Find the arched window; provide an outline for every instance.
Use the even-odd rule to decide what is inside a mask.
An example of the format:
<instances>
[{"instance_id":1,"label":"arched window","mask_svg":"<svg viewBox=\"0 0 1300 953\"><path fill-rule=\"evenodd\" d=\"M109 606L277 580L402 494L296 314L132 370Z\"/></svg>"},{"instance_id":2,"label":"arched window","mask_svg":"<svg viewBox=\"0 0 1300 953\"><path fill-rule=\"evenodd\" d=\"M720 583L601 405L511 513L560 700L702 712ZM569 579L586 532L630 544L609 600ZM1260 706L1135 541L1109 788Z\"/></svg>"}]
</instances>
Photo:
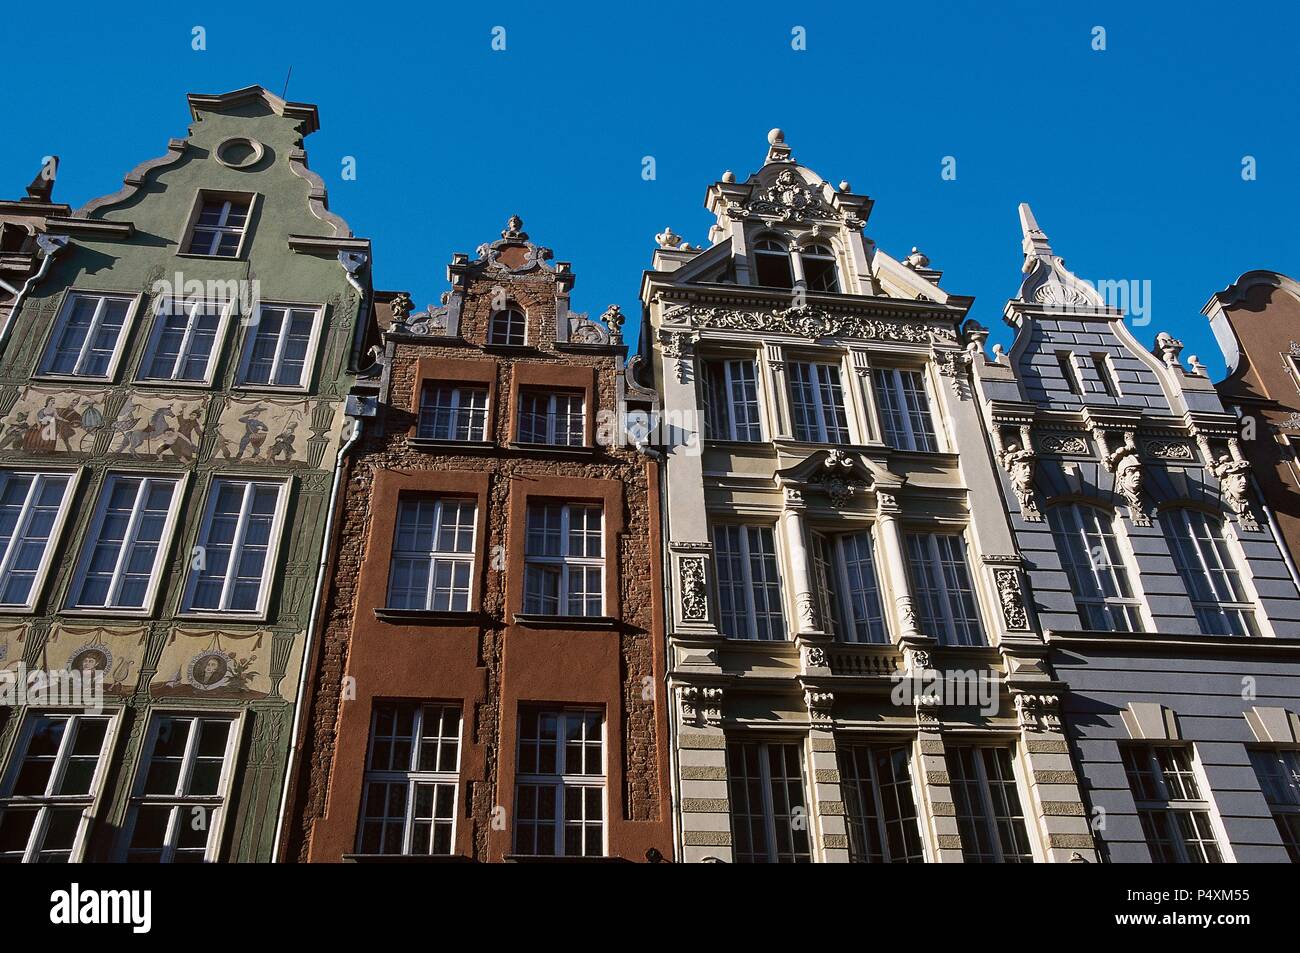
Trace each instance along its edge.
<instances>
[{"instance_id":1,"label":"arched window","mask_svg":"<svg viewBox=\"0 0 1300 953\"><path fill-rule=\"evenodd\" d=\"M754 247L755 281L761 287L793 289L793 272L788 251L784 245L772 238L765 238L758 241Z\"/></svg>"},{"instance_id":2,"label":"arched window","mask_svg":"<svg viewBox=\"0 0 1300 953\"><path fill-rule=\"evenodd\" d=\"M1135 598L1123 555L1116 538L1110 513L1095 506L1077 503L1066 503L1048 507L1047 518L1063 567L1068 577L1078 613L1084 627L1092 630L1122 632L1141 632L1142 626L1139 610L1140 600Z\"/></svg>"},{"instance_id":3,"label":"arched window","mask_svg":"<svg viewBox=\"0 0 1300 953\"><path fill-rule=\"evenodd\" d=\"M1236 562L1223 535L1221 520L1202 511L1180 507L1165 511L1159 518L1163 532L1192 603L1201 632L1208 635L1258 635L1253 609L1245 591Z\"/></svg>"},{"instance_id":4,"label":"arched window","mask_svg":"<svg viewBox=\"0 0 1300 953\"><path fill-rule=\"evenodd\" d=\"M526 317L524 312L516 306L510 305L503 309L493 313L489 330L488 343L504 345L523 346L526 342Z\"/></svg>"},{"instance_id":5,"label":"arched window","mask_svg":"<svg viewBox=\"0 0 1300 953\"><path fill-rule=\"evenodd\" d=\"M826 244L813 244L802 249L800 253L806 288L810 291L819 292L838 293L840 289L834 251Z\"/></svg>"}]
</instances>

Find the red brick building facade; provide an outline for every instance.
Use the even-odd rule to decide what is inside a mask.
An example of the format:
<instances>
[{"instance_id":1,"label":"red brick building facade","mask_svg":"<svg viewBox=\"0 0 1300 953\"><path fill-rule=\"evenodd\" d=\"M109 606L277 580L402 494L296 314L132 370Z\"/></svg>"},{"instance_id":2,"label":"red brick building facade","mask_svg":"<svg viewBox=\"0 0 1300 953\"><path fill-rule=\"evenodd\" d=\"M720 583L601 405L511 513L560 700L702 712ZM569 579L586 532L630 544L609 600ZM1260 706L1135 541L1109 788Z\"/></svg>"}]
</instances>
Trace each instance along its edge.
<instances>
[{"instance_id":1,"label":"red brick building facade","mask_svg":"<svg viewBox=\"0 0 1300 953\"><path fill-rule=\"evenodd\" d=\"M671 853L664 675L657 464L622 439L626 406L654 402L625 373L620 314L613 307L600 323L569 310L572 271L530 240L514 218L499 240L480 247L476 259L454 255L443 305L412 314L407 295L378 294L375 309L385 342L371 377L374 399L360 398L360 434L347 460L330 576L302 719L299 763L283 860L332 861L426 855L489 861L559 855L643 860Z\"/></svg>"}]
</instances>

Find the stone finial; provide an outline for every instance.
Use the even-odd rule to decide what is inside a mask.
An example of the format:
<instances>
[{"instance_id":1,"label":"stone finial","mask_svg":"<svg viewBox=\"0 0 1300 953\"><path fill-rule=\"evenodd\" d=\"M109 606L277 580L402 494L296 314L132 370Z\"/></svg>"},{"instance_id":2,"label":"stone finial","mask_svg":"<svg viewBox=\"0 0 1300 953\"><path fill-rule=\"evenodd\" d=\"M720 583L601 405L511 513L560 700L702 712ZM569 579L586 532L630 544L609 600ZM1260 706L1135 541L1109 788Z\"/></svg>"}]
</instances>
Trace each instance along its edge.
<instances>
[{"instance_id":1,"label":"stone finial","mask_svg":"<svg viewBox=\"0 0 1300 953\"><path fill-rule=\"evenodd\" d=\"M847 180L842 180L839 184L838 191L842 193L846 193L851 192L851 183Z\"/></svg>"},{"instance_id":2,"label":"stone finial","mask_svg":"<svg viewBox=\"0 0 1300 953\"><path fill-rule=\"evenodd\" d=\"M927 269L930 264L930 259L915 246L913 246L909 255L904 259L903 264L907 267L913 270L922 269Z\"/></svg>"},{"instance_id":3,"label":"stone finial","mask_svg":"<svg viewBox=\"0 0 1300 953\"><path fill-rule=\"evenodd\" d=\"M780 162L792 162L791 149L785 141L784 132L779 128L773 128L768 134L769 149L766 160L767 163Z\"/></svg>"},{"instance_id":4,"label":"stone finial","mask_svg":"<svg viewBox=\"0 0 1300 953\"><path fill-rule=\"evenodd\" d=\"M501 238L506 239L528 240L528 236L523 230L523 223L521 218L517 215L512 215L508 220L506 229L501 232Z\"/></svg>"},{"instance_id":5,"label":"stone finial","mask_svg":"<svg viewBox=\"0 0 1300 953\"><path fill-rule=\"evenodd\" d=\"M734 171L727 169L722 176L721 181L728 184L733 183L737 180Z\"/></svg>"},{"instance_id":6,"label":"stone finial","mask_svg":"<svg viewBox=\"0 0 1300 953\"><path fill-rule=\"evenodd\" d=\"M1156 338L1156 351L1168 368L1174 369L1181 368L1180 355L1183 346L1182 342L1174 338L1167 332L1160 332Z\"/></svg>"},{"instance_id":7,"label":"stone finial","mask_svg":"<svg viewBox=\"0 0 1300 953\"><path fill-rule=\"evenodd\" d=\"M601 319L609 329L612 335L617 336L621 335L621 329L624 323L625 317L621 311L620 305L612 304L601 314Z\"/></svg>"},{"instance_id":8,"label":"stone finial","mask_svg":"<svg viewBox=\"0 0 1300 953\"><path fill-rule=\"evenodd\" d=\"M1023 237L1022 246L1027 259L1034 258L1050 259L1054 256L1048 237L1038 224L1029 203L1020 203L1018 208Z\"/></svg>"},{"instance_id":9,"label":"stone finial","mask_svg":"<svg viewBox=\"0 0 1300 953\"><path fill-rule=\"evenodd\" d=\"M655 239L659 248L675 249L682 245L682 237L674 233L670 227L666 226L663 232L656 234Z\"/></svg>"}]
</instances>

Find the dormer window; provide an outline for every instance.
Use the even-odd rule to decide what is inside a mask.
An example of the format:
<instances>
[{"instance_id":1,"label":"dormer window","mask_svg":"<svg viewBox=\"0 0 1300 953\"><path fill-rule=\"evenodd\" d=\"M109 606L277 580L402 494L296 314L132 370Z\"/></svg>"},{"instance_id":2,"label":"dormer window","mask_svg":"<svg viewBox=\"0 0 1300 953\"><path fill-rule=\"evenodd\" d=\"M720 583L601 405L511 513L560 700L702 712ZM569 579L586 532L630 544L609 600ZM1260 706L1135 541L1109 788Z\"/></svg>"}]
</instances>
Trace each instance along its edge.
<instances>
[{"instance_id":1,"label":"dormer window","mask_svg":"<svg viewBox=\"0 0 1300 953\"><path fill-rule=\"evenodd\" d=\"M800 257L807 290L817 292L838 293L840 289L834 251L826 244L813 244L801 250Z\"/></svg>"},{"instance_id":2,"label":"dormer window","mask_svg":"<svg viewBox=\"0 0 1300 953\"><path fill-rule=\"evenodd\" d=\"M526 317L524 312L516 307L510 306L493 313L489 330L488 343L497 345L522 346L526 344Z\"/></svg>"},{"instance_id":3,"label":"dormer window","mask_svg":"<svg viewBox=\"0 0 1300 953\"><path fill-rule=\"evenodd\" d=\"M763 287L791 289L794 284L793 270L787 248L775 239L766 238L757 242L754 248L755 276L756 284Z\"/></svg>"}]
</instances>

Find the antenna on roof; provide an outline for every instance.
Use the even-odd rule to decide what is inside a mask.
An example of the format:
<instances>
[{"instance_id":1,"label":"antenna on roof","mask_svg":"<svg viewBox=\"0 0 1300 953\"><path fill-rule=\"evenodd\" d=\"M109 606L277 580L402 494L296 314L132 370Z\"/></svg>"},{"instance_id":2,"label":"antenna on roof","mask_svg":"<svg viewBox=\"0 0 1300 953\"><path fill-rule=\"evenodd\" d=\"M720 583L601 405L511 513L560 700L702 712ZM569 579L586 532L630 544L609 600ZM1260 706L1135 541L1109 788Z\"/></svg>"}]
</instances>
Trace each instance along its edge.
<instances>
[{"instance_id":1,"label":"antenna on roof","mask_svg":"<svg viewBox=\"0 0 1300 953\"><path fill-rule=\"evenodd\" d=\"M292 66L290 66L287 73L281 99L287 99L287 91L292 72Z\"/></svg>"}]
</instances>

